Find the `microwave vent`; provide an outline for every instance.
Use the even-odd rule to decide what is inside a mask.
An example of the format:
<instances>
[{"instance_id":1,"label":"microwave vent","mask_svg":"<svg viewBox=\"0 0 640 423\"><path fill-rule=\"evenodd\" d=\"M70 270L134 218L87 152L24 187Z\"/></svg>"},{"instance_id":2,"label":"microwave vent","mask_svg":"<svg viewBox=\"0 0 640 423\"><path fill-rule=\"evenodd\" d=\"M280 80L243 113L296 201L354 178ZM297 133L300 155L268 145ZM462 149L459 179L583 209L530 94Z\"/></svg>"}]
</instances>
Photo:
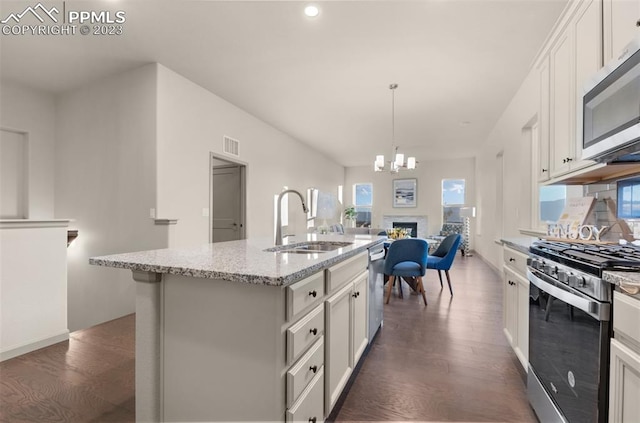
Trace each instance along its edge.
<instances>
[{"instance_id":1,"label":"microwave vent","mask_svg":"<svg viewBox=\"0 0 640 423\"><path fill-rule=\"evenodd\" d=\"M239 157L239 141L225 135L223 138L223 152L226 154L231 155L237 157Z\"/></svg>"}]
</instances>

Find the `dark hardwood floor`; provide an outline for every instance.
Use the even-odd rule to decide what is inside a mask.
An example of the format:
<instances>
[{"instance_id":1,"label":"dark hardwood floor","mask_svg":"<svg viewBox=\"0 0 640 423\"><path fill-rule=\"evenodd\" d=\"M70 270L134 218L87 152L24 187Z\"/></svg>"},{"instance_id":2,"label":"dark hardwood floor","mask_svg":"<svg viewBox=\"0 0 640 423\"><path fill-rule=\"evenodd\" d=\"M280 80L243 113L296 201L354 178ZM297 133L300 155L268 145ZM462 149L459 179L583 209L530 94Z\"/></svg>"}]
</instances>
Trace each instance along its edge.
<instances>
[{"instance_id":1,"label":"dark hardwood floor","mask_svg":"<svg viewBox=\"0 0 640 423\"><path fill-rule=\"evenodd\" d=\"M420 295L410 295L408 285L404 284L403 299L398 298L395 286L389 305L385 305L384 324L377 336L337 416L336 421L516 422L538 422L526 399L524 372L519 370L520 364L502 333L502 286L499 276L478 257L462 257L458 254L450 272L454 296L451 297L445 280L442 290L435 270L428 271L424 281L428 304L425 308Z\"/></svg>"},{"instance_id":2,"label":"dark hardwood floor","mask_svg":"<svg viewBox=\"0 0 640 423\"><path fill-rule=\"evenodd\" d=\"M446 286L441 290L435 270L428 272L425 283L429 305L425 307L420 296L411 295L406 284L403 299L399 299L395 289L389 305L385 306L384 324L345 399L335 421L394 421L537 422L527 403L524 381L518 368L519 364L502 334L502 287L499 277L478 258L457 256L451 272L454 295L452 299ZM135 417L134 374L134 337L135 317L131 315L91 328L73 333L70 340L0 363L0 422L19 422L133 422Z\"/></svg>"},{"instance_id":3,"label":"dark hardwood floor","mask_svg":"<svg viewBox=\"0 0 640 423\"><path fill-rule=\"evenodd\" d=\"M0 422L135 422L135 384L134 380L135 326L135 316L131 315L87 329L72 333L69 340L0 363Z\"/></svg>"}]
</instances>

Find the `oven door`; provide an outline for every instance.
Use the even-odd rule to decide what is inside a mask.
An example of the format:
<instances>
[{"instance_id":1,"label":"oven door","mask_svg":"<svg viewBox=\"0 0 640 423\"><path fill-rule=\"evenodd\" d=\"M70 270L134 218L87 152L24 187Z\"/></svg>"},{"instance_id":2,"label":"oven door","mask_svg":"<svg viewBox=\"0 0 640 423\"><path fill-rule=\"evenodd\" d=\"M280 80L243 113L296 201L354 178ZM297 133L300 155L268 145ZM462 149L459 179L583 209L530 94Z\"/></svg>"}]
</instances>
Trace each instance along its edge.
<instances>
[{"instance_id":1,"label":"oven door","mask_svg":"<svg viewBox=\"0 0 640 423\"><path fill-rule=\"evenodd\" d=\"M541 421L576 422L606 422L608 393L608 367L610 304L599 302L530 267L527 272L530 285L529 329L529 350L530 372L528 378L528 392L530 401Z\"/></svg>"}]
</instances>

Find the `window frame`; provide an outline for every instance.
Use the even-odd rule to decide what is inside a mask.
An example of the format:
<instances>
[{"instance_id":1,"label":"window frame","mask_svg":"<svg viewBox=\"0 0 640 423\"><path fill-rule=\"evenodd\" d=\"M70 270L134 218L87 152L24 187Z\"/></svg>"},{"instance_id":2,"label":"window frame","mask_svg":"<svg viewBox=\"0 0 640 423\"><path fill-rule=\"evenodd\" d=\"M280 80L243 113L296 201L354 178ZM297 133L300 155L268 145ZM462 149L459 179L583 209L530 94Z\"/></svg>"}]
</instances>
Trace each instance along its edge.
<instances>
[{"instance_id":1,"label":"window frame","mask_svg":"<svg viewBox=\"0 0 640 423\"><path fill-rule=\"evenodd\" d=\"M361 182L359 183L354 183L352 187L352 196L353 204L356 210L357 214L361 212L368 212L369 216L369 220L358 220L358 217L356 217L356 227L360 221L363 226L369 225L367 226L371 227L372 223L372 214L374 201L373 182ZM369 186L371 194L371 200L369 205L359 205L357 202L357 196L356 194L358 186L362 186L364 185ZM367 210L361 210L365 208Z\"/></svg>"}]
</instances>

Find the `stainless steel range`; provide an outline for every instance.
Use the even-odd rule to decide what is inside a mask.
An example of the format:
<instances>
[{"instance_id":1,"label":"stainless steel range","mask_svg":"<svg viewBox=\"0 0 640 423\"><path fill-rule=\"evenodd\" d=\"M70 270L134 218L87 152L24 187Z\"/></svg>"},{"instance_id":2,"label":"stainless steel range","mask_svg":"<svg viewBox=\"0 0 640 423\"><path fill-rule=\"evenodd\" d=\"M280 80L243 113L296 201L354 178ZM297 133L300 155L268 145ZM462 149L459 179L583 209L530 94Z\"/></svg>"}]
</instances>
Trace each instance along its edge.
<instances>
[{"instance_id":1,"label":"stainless steel range","mask_svg":"<svg viewBox=\"0 0 640 423\"><path fill-rule=\"evenodd\" d=\"M596 245L562 242L540 241L531 245L527 272L530 283L529 326L529 355L528 392L529 400L540 421L545 423L558 422L607 422L609 342L612 329L612 285L602 279L603 270L640 271L640 248L620 245Z\"/></svg>"}]
</instances>

